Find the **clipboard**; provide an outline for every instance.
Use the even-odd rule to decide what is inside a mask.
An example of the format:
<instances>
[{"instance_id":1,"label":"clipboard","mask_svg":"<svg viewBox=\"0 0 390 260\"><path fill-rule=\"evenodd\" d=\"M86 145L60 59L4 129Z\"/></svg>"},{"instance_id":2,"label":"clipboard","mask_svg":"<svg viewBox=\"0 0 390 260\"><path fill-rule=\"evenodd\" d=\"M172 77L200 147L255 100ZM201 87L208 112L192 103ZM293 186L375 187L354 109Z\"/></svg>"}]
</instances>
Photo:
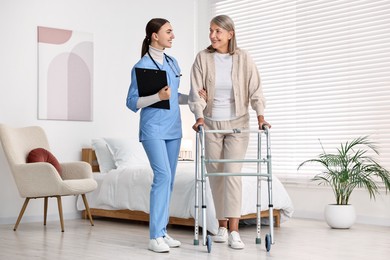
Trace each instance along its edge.
<instances>
[{"instance_id":1,"label":"clipboard","mask_svg":"<svg viewBox=\"0 0 390 260\"><path fill-rule=\"evenodd\" d=\"M136 77L138 86L138 91L140 97L153 95L160 91L164 86L167 86L167 82L166 71L162 70L149 69L143 68L135 68ZM165 109L170 109L170 105L169 100L162 100L147 107L151 107Z\"/></svg>"}]
</instances>

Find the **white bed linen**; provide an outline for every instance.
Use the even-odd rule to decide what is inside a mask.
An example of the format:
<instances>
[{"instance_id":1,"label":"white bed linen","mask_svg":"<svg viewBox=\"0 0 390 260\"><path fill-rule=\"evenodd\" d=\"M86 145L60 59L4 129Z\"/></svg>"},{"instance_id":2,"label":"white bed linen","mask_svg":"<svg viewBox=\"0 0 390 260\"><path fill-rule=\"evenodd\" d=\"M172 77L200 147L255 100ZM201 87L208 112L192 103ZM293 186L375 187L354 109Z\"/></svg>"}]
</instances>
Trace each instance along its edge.
<instances>
[{"instance_id":1,"label":"white bed linen","mask_svg":"<svg viewBox=\"0 0 390 260\"><path fill-rule=\"evenodd\" d=\"M90 208L96 208L112 210L126 209L142 211L149 213L149 204L150 188L152 181L152 171L149 165L140 165L130 167L112 170L107 173L95 173L94 177L98 183L98 188L87 195ZM170 216L182 218L194 218L195 192L195 170L193 162L179 162L177 170L170 208ZM272 184L274 209L281 209L281 223L292 216L293 210L293 206L289 196L280 181L273 175L273 186ZM256 177L250 176L244 176L242 179L243 186L242 215L256 212L256 208L257 192ZM206 182L207 228L211 233L215 234L218 229L218 222L215 216L215 210L208 181ZM261 200L261 210L268 210L268 190L266 181L262 181ZM77 210L84 210L84 205L81 198L78 198L77 205ZM200 209L199 216L199 222L202 227L202 213ZM199 187L199 195L201 196L202 189ZM268 219L262 219L266 223ZM201 198L199 202L201 205Z\"/></svg>"}]
</instances>

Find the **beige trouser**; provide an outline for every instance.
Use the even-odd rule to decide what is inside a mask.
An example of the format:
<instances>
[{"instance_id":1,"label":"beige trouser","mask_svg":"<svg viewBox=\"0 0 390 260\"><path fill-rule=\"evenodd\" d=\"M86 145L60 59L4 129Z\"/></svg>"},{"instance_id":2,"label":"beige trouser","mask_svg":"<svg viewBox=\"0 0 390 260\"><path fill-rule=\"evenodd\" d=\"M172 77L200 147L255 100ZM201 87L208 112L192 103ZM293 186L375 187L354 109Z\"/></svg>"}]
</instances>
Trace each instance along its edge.
<instances>
[{"instance_id":1,"label":"beige trouser","mask_svg":"<svg viewBox=\"0 0 390 260\"><path fill-rule=\"evenodd\" d=\"M241 218L242 188L241 176L210 176L209 179L216 211L216 216L218 220L224 220L230 218ZM245 157L249 139L249 133L231 133L227 134L215 133L206 133L205 138L205 155L206 159L244 159ZM248 114L237 119L226 121L213 121L205 118L205 130L220 130L243 129L249 129L249 114ZM236 173L241 172L242 163L207 163L206 168L208 173L218 172L229 173Z\"/></svg>"}]
</instances>

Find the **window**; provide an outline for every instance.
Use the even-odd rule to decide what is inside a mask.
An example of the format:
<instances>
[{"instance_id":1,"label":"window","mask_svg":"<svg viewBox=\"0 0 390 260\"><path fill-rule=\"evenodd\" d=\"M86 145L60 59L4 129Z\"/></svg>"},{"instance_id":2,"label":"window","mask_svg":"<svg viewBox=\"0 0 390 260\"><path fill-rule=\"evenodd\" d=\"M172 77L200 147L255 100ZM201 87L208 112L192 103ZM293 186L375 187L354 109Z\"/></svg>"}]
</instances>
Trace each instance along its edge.
<instances>
[{"instance_id":1,"label":"window","mask_svg":"<svg viewBox=\"0 0 390 260\"><path fill-rule=\"evenodd\" d=\"M265 119L272 124L271 135L272 167L273 173L281 177L285 175L295 177L314 174L315 168L306 167L297 173L297 166L304 160L315 157L322 152L320 141L327 152L334 152L341 142L349 141L359 136L370 135L370 140L377 143L380 154L377 161L390 171L390 1L237 1L223 1L213 0L212 5L212 15L227 14L235 21L238 46L249 51L258 66L267 103ZM255 139L251 139L247 157L253 156L257 149ZM253 113L251 121L253 129L257 127L257 121Z\"/></svg>"}]
</instances>

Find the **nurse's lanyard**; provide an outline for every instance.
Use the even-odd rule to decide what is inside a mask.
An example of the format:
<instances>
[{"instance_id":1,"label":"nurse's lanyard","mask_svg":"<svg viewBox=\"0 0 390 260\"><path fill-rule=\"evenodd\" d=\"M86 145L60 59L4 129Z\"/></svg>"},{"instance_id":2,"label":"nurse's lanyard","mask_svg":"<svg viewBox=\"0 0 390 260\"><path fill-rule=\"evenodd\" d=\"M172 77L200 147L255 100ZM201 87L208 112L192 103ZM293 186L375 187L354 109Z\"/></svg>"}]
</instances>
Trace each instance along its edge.
<instances>
[{"instance_id":1,"label":"nurse's lanyard","mask_svg":"<svg viewBox=\"0 0 390 260\"><path fill-rule=\"evenodd\" d=\"M174 62L172 58L164 53L163 56L164 54L165 59L167 62L169 66L174 73L176 77L181 77L182 75L183 74L179 74L179 71ZM149 52L149 51L147 52L149 56L155 65L158 69L159 70L161 71L160 67L158 65L152 57ZM173 65L172 67L171 63L172 61Z\"/></svg>"}]
</instances>

